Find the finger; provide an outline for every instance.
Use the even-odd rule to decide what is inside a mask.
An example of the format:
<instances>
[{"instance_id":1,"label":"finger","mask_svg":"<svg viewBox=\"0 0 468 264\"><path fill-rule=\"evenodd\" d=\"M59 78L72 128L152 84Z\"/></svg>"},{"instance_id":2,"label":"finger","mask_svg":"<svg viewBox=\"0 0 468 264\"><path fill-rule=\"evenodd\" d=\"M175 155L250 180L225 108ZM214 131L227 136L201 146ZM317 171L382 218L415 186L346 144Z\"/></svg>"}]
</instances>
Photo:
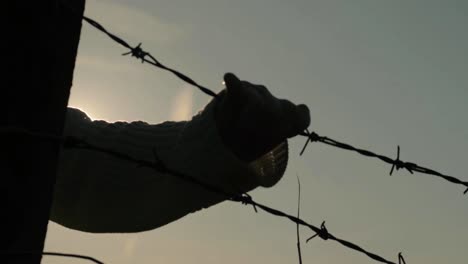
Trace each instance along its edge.
<instances>
[{"instance_id":1,"label":"finger","mask_svg":"<svg viewBox=\"0 0 468 264\"><path fill-rule=\"evenodd\" d=\"M241 81L232 73L226 73L224 76L224 81L225 83L228 96L232 98L237 98L241 97L242 90L243 86Z\"/></svg>"},{"instance_id":2,"label":"finger","mask_svg":"<svg viewBox=\"0 0 468 264\"><path fill-rule=\"evenodd\" d=\"M286 123L285 130L286 135L288 138L293 137L304 130L309 126L310 122L310 116L308 107L302 104L297 106L289 101L284 99L280 100Z\"/></svg>"}]
</instances>

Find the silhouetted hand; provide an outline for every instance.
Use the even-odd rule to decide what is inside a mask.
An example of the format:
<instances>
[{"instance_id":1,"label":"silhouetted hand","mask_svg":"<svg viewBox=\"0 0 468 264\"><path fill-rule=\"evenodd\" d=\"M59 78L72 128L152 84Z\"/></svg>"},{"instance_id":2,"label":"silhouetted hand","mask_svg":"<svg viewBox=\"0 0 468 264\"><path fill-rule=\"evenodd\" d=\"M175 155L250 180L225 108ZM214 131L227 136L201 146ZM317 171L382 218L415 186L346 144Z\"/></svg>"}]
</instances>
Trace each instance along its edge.
<instances>
[{"instance_id":1,"label":"silhouetted hand","mask_svg":"<svg viewBox=\"0 0 468 264\"><path fill-rule=\"evenodd\" d=\"M258 158L272 149L287 138L293 137L308 127L310 123L309 109L304 105L296 105L287 100L274 97L265 86L252 84L248 82L239 80L233 73L225 73L224 78L226 88L218 95L215 117L217 126L223 141L240 159L250 162Z\"/></svg>"}]
</instances>

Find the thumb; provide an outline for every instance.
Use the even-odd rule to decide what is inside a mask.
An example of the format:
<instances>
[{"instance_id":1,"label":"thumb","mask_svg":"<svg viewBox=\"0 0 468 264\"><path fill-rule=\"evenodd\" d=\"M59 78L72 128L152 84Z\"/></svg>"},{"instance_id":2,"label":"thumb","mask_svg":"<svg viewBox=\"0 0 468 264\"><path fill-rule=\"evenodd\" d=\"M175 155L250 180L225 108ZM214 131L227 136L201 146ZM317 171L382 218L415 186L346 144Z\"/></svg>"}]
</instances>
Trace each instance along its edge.
<instances>
[{"instance_id":1,"label":"thumb","mask_svg":"<svg viewBox=\"0 0 468 264\"><path fill-rule=\"evenodd\" d=\"M239 99L242 97L243 91L243 85L241 81L239 80L237 76L232 73L226 73L224 76L224 80L226 87L228 97L232 100L233 99Z\"/></svg>"}]
</instances>

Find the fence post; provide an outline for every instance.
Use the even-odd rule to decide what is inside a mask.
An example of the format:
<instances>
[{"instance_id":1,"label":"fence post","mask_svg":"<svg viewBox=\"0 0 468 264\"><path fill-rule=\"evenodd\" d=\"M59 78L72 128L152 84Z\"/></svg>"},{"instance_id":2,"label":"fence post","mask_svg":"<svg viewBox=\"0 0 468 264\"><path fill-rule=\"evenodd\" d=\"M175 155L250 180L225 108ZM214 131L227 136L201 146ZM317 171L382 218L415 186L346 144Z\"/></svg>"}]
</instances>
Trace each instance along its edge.
<instances>
[{"instance_id":1,"label":"fence post","mask_svg":"<svg viewBox=\"0 0 468 264\"><path fill-rule=\"evenodd\" d=\"M3 4L3 12L8 22L2 25L2 42L8 45L2 52L3 78L0 99L1 111L0 118L0 126L12 126L47 134L61 135L63 127L81 28L81 17L62 7L61 2L65 2L74 7L76 13L83 13L85 0L43 0L41 1L8 1ZM43 249L52 198L59 147L59 143L48 142L28 139L18 136L0 138L0 192L7 195L2 208L1 243L2 249L9 252L26 251L41 252ZM0 263L40 263L41 255L24 255L0 259Z\"/></svg>"}]
</instances>

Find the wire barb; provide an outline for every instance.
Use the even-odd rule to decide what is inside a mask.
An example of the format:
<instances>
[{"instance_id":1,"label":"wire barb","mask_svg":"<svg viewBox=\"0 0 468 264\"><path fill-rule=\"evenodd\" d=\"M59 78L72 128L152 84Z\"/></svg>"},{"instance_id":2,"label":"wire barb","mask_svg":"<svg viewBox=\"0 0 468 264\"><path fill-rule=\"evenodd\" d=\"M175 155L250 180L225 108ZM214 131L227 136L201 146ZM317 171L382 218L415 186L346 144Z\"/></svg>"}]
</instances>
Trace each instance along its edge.
<instances>
[{"instance_id":1,"label":"wire barb","mask_svg":"<svg viewBox=\"0 0 468 264\"><path fill-rule=\"evenodd\" d=\"M306 242L307 243L311 240L318 236L324 240L328 240L330 237L330 235L325 225L325 221L323 221L321 225L320 230L314 235L307 239Z\"/></svg>"},{"instance_id":2,"label":"wire barb","mask_svg":"<svg viewBox=\"0 0 468 264\"><path fill-rule=\"evenodd\" d=\"M142 43L141 42L135 47L130 49L130 51L122 54L122 56L126 56L131 54L131 56L136 58L137 59L141 59L141 63L143 63L145 62L145 58L149 53L145 51L141 48Z\"/></svg>"},{"instance_id":3,"label":"wire barb","mask_svg":"<svg viewBox=\"0 0 468 264\"><path fill-rule=\"evenodd\" d=\"M239 202L245 205L252 205L253 209L254 209L255 213L259 213L258 212L255 202L253 200L252 196L247 193L242 193L242 194L234 196L230 199L233 201Z\"/></svg>"},{"instance_id":4,"label":"wire barb","mask_svg":"<svg viewBox=\"0 0 468 264\"><path fill-rule=\"evenodd\" d=\"M304 146L303 147L300 153L300 156L302 156L305 150L308 145L309 142L318 142L322 139L318 134L314 132L310 133L308 129L306 129L304 133L300 133L300 135L307 137L307 139Z\"/></svg>"},{"instance_id":5,"label":"wire barb","mask_svg":"<svg viewBox=\"0 0 468 264\"><path fill-rule=\"evenodd\" d=\"M391 168L390 175L391 177L395 168L397 171L403 168L407 169L412 175L413 173L413 171L411 169L412 164L411 163L407 163L400 160L400 147L398 144L397 151L397 157L393 162L393 164Z\"/></svg>"},{"instance_id":6,"label":"wire barb","mask_svg":"<svg viewBox=\"0 0 468 264\"><path fill-rule=\"evenodd\" d=\"M404 258L403 257L401 252L399 252L398 257L399 264L406 264L406 262Z\"/></svg>"}]
</instances>

